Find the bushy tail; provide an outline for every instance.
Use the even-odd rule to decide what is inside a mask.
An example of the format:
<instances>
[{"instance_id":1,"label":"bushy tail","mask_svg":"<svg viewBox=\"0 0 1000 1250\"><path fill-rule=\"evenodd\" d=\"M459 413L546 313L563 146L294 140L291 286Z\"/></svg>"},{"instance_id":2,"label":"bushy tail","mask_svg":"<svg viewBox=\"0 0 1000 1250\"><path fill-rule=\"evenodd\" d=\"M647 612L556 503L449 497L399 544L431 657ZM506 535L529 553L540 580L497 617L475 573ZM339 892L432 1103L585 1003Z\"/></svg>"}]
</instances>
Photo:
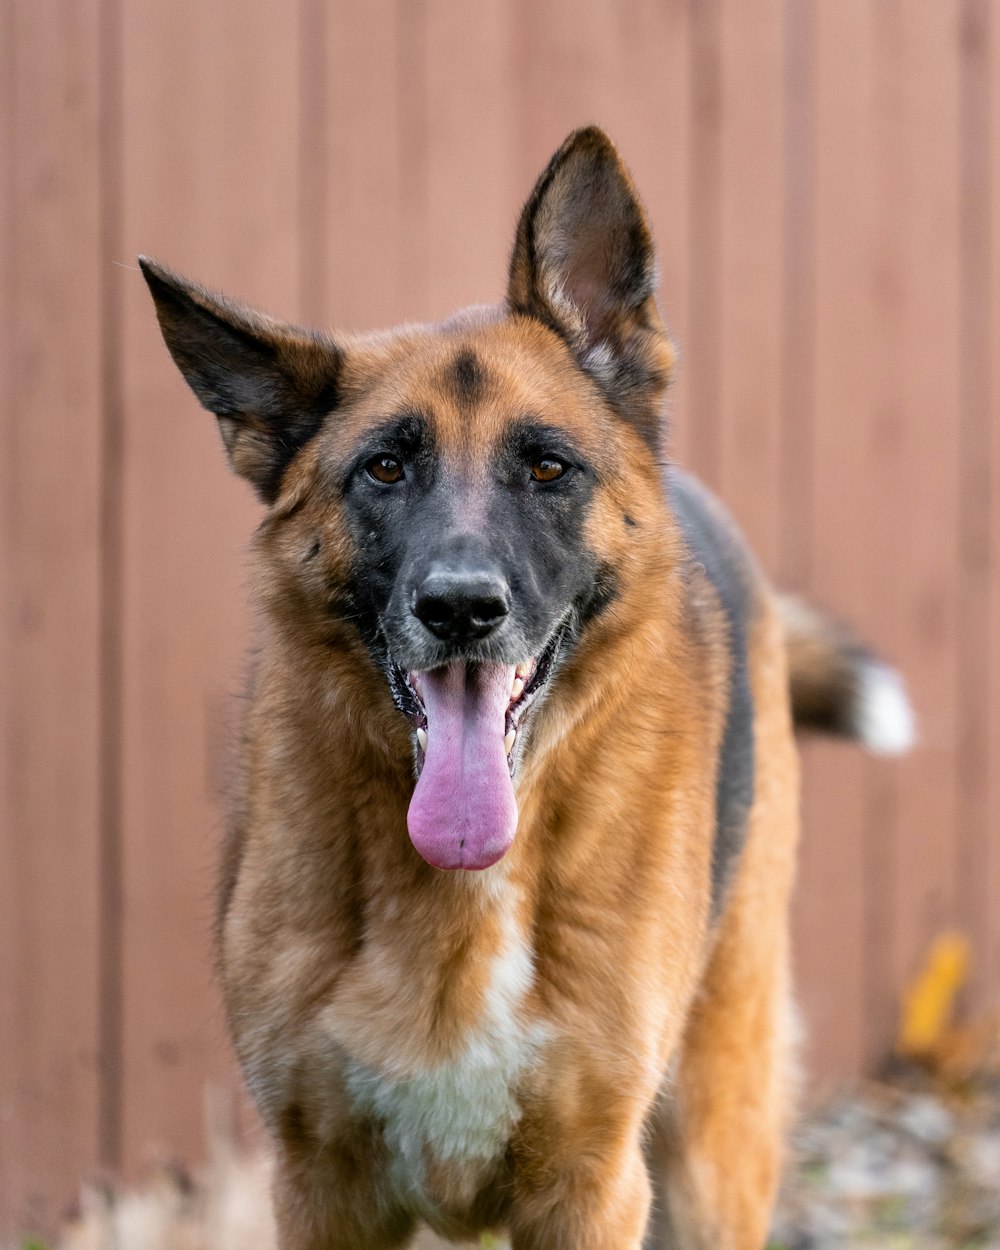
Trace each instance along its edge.
<instances>
[{"instance_id":1,"label":"bushy tail","mask_svg":"<svg viewBox=\"0 0 1000 1250\"><path fill-rule=\"evenodd\" d=\"M905 753L914 743L914 717L901 676L872 653L843 625L796 596L782 596L780 602L786 633L793 717L796 728L808 729L853 739L875 753L892 755Z\"/></svg>"}]
</instances>

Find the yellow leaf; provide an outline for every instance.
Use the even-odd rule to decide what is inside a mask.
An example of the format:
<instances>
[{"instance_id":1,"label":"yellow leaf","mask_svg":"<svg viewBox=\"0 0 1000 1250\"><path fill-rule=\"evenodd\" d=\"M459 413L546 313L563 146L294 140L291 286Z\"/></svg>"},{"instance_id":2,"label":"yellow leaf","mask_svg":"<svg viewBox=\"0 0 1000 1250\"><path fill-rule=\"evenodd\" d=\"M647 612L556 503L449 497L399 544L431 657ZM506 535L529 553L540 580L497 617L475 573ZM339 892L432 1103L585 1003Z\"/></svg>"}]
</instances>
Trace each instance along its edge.
<instances>
[{"instance_id":1,"label":"yellow leaf","mask_svg":"<svg viewBox=\"0 0 1000 1250\"><path fill-rule=\"evenodd\" d=\"M937 937L932 945L923 968L904 993L897 1049L903 1055L914 1058L934 1057L949 1032L955 996L968 976L969 948L967 939L959 933L944 933Z\"/></svg>"}]
</instances>

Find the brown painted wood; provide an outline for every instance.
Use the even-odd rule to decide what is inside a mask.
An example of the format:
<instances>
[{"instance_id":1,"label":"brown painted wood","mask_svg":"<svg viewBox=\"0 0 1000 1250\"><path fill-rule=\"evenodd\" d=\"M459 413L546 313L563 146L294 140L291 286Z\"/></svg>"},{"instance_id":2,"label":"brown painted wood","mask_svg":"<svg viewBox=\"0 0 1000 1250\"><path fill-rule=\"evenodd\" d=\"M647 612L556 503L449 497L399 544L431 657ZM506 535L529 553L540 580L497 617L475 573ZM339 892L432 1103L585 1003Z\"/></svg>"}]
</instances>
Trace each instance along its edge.
<instances>
[{"instance_id":1,"label":"brown painted wood","mask_svg":"<svg viewBox=\"0 0 1000 1250\"><path fill-rule=\"evenodd\" d=\"M4 764L0 805L0 1229L14 1233L45 1229L74 1195L80 1174L99 1163L98 877L100 834L100 607L101 285L98 166L97 3L18 3L4 5L0 76L3 94L3 323L5 400L0 417L0 558L3 575L0 669Z\"/></svg>"},{"instance_id":2,"label":"brown painted wood","mask_svg":"<svg viewBox=\"0 0 1000 1250\"><path fill-rule=\"evenodd\" d=\"M659 84L660 100L649 112L653 121L643 132L650 149L645 175L653 180L644 193L654 229L660 273L660 304L680 353L668 403L670 430L669 452L681 463L689 463L692 423L689 417L687 353L691 279L690 246L691 109L692 99L689 47L690 5L684 0L671 0L664 4L654 4L654 14L659 23L657 38L646 43L639 34L636 42L642 56L642 73L647 82Z\"/></svg>"},{"instance_id":3,"label":"brown painted wood","mask_svg":"<svg viewBox=\"0 0 1000 1250\"><path fill-rule=\"evenodd\" d=\"M990 471L987 521L989 537L987 648L981 677L988 690L988 877L990 908L988 940L982 986L985 1001L995 1003L1000 997L1000 815L1000 631L1000 433L1000 247L1000 226L997 221L1000 204L1000 18L996 3L985 1L976 7L981 14L986 41L985 105L987 112L986 154L989 170L987 194L989 264L982 278L988 285L988 300L982 314L985 324L985 346L988 353L988 425L983 452L989 459Z\"/></svg>"},{"instance_id":4,"label":"brown painted wood","mask_svg":"<svg viewBox=\"0 0 1000 1250\"><path fill-rule=\"evenodd\" d=\"M963 714L956 687L959 635L960 460L960 245L958 138L960 134L959 51L959 5L951 0L923 0L894 12L873 5L879 49L880 91L875 101L882 191L875 277L880 323L887 328L888 375L883 374L870 450L877 502L869 550L873 573L865 623L907 674L921 721L921 742L901 767L873 766L868 791L895 786L896 836L888 855L895 892L891 930L892 963L875 974L883 997L882 1020L869 1038L869 1055L881 1051L891 1039L897 990L921 967L933 938L945 928L971 921L972 896L957 906L956 851L961 841L957 788L960 784L959 721ZM868 836L889 836L882 822ZM973 921L969 934L979 945L978 922Z\"/></svg>"},{"instance_id":5,"label":"brown painted wood","mask_svg":"<svg viewBox=\"0 0 1000 1250\"><path fill-rule=\"evenodd\" d=\"M783 65L783 181L780 210L783 218L781 427L779 444L781 512L776 571L784 586L801 587L808 584L813 554L813 474L805 468L813 463L812 442L816 389L815 366L816 337L815 242L816 148L818 140L816 121L816 70L815 5L811 3L789 3L785 5Z\"/></svg>"},{"instance_id":6,"label":"brown painted wood","mask_svg":"<svg viewBox=\"0 0 1000 1250\"><path fill-rule=\"evenodd\" d=\"M688 285L686 382L688 386L687 464L715 491L720 487L722 450L721 420L722 396L720 366L722 322L722 84L722 0L690 0L688 24L689 48L690 131L688 188L690 280Z\"/></svg>"},{"instance_id":7,"label":"brown painted wood","mask_svg":"<svg viewBox=\"0 0 1000 1250\"><path fill-rule=\"evenodd\" d=\"M783 342L783 250L786 224L783 217L785 0L762 0L750 6L737 0L722 0L719 17L720 169L719 250L720 316L718 374L718 480L721 494L743 528L764 568L773 573L778 569L783 490L781 457Z\"/></svg>"},{"instance_id":8,"label":"brown painted wood","mask_svg":"<svg viewBox=\"0 0 1000 1250\"><path fill-rule=\"evenodd\" d=\"M960 276L959 317L960 399L959 403L960 471L958 511L960 558L958 563L957 680L958 737L956 827L956 893L961 902L961 917L973 943L972 989L976 999L997 991L995 906L997 825L991 818L991 769L997 741L991 731L991 698L997 699L992 677L997 651L991 647L991 586L997 575L996 531L991 530L991 493L997 486L989 448L995 417L991 385L994 328L990 306L993 199L991 183L991 73L996 74L990 6L980 0L967 0L959 6L960 98Z\"/></svg>"},{"instance_id":9,"label":"brown painted wood","mask_svg":"<svg viewBox=\"0 0 1000 1250\"><path fill-rule=\"evenodd\" d=\"M551 0L544 4L515 0L517 23L513 61L519 85L517 155L525 196L552 153L572 130L591 123L603 124L611 132L613 128L603 113L609 97L609 84L616 85L615 65L620 54L615 6L607 0L585 0L577 6L570 0ZM621 21L631 5L616 6ZM619 144L627 143L625 137L612 135ZM634 88L634 84L622 88L628 95Z\"/></svg>"},{"instance_id":10,"label":"brown painted wood","mask_svg":"<svg viewBox=\"0 0 1000 1250\"><path fill-rule=\"evenodd\" d=\"M413 53L402 45L403 6L378 2L363 7L347 4L328 8L324 34L326 126L322 150L316 153L326 184L324 211L319 223L326 255L326 291L320 311L322 320L342 330L362 330L391 325L401 319L416 319L425 313L409 280L419 245L407 232L409 201L415 197L414 170L403 151L404 115L414 104L405 94Z\"/></svg>"},{"instance_id":11,"label":"brown painted wood","mask_svg":"<svg viewBox=\"0 0 1000 1250\"><path fill-rule=\"evenodd\" d=\"M232 1078L210 966L210 914L216 847L223 820L220 801L234 735L248 634L243 603L244 549L258 510L247 487L229 475L213 420L190 395L161 343L144 283L131 265L136 251L147 251L190 275L287 317L299 314L299 36L294 13L263 0L221 7L182 0L167 7L125 5L122 38L124 73L124 203L119 290L124 310L122 352L126 423L123 652L124 1004L123 1142L126 1160L134 1167L163 1150L195 1158L201 1151L204 1082Z\"/></svg>"},{"instance_id":12,"label":"brown painted wood","mask_svg":"<svg viewBox=\"0 0 1000 1250\"><path fill-rule=\"evenodd\" d=\"M515 163L517 85L511 74L515 23L511 5L505 0L482 0L473 8L459 0L430 0L425 6L425 167L423 175L425 206L426 303L430 316L438 318L466 305L496 302L503 297L507 266L520 194Z\"/></svg>"},{"instance_id":13,"label":"brown painted wood","mask_svg":"<svg viewBox=\"0 0 1000 1250\"><path fill-rule=\"evenodd\" d=\"M815 5L813 27L815 158L814 295L815 299L814 392L812 407L812 463L801 467L811 478L812 593L850 618L859 616L872 574L864 559L870 531L873 483L866 473L867 438L872 416L871 379L878 360L878 328L870 295L874 163L869 124L873 102L874 54L866 0L847 0L838 6ZM835 1078L858 1068L864 1060L864 1009L859 990L865 975L864 891L865 765L854 749L817 744L805 752L802 856L796 914L797 958L801 996L808 1033L807 1057L811 1068Z\"/></svg>"}]
</instances>

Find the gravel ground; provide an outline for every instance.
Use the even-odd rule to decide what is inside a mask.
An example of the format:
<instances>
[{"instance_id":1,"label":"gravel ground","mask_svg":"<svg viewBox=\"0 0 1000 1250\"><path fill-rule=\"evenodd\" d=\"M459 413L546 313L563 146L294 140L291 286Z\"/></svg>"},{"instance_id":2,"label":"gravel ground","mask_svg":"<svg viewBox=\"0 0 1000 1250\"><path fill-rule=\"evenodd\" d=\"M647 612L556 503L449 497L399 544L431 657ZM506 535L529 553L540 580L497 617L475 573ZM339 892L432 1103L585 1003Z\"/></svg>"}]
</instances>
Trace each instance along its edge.
<instances>
[{"instance_id":1,"label":"gravel ground","mask_svg":"<svg viewBox=\"0 0 1000 1250\"><path fill-rule=\"evenodd\" d=\"M929 1250L1000 1250L1000 1076L982 1076L946 1086L911 1072L891 1083L872 1083L843 1095L802 1121L793 1138L793 1156L771 1236L773 1250L831 1250L841 1247Z\"/></svg>"},{"instance_id":2,"label":"gravel ground","mask_svg":"<svg viewBox=\"0 0 1000 1250\"><path fill-rule=\"evenodd\" d=\"M940 1082L911 1071L891 1081L867 1084L844 1093L801 1121L793 1139L793 1153L774 1224L770 1250L1000 1250L1000 1074ZM98 1188L85 1191L80 1212L54 1244L60 1250L274 1250L267 1196L267 1165L263 1159L247 1160L220 1143L208 1167L195 1181L174 1168L164 1168L141 1190L119 1196ZM55 1250L33 1241L17 1250ZM425 1250L440 1244L426 1239L419 1244ZM499 1249L501 1242L483 1242Z\"/></svg>"}]
</instances>

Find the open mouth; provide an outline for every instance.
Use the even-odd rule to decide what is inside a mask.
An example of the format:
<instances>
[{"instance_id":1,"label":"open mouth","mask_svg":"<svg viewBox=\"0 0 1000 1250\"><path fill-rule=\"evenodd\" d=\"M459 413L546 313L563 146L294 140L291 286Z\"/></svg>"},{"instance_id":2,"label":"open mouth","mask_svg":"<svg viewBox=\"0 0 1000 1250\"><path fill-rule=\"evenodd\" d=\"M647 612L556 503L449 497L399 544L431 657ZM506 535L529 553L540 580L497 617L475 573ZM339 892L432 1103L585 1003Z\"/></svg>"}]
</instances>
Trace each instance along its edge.
<instances>
[{"instance_id":1,"label":"open mouth","mask_svg":"<svg viewBox=\"0 0 1000 1250\"><path fill-rule=\"evenodd\" d=\"M539 655L516 665L513 669L504 721L504 750L512 777L515 769L515 756L522 720L544 686L550 674L557 639L553 638ZM391 661L394 671L390 683L395 704L407 717L414 731L418 776L423 766L428 744L429 724L425 700L425 674L417 671L406 672ZM482 667L471 662L466 668Z\"/></svg>"},{"instance_id":2,"label":"open mouth","mask_svg":"<svg viewBox=\"0 0 1000 1250\"><path fill-rule=\"evenodd\" d=\"M408 717L414 734L418 777L408 812L408 830L415 847L428 862L439 868L483 869L496 862L508 850L517 825L517 809L513 781L525 719L551 675L562 631L558 629L538 655L518 664L460 660L429 670L406 672L390 660L389 681L396 706Z\"/></svg>"}]
</instances>

